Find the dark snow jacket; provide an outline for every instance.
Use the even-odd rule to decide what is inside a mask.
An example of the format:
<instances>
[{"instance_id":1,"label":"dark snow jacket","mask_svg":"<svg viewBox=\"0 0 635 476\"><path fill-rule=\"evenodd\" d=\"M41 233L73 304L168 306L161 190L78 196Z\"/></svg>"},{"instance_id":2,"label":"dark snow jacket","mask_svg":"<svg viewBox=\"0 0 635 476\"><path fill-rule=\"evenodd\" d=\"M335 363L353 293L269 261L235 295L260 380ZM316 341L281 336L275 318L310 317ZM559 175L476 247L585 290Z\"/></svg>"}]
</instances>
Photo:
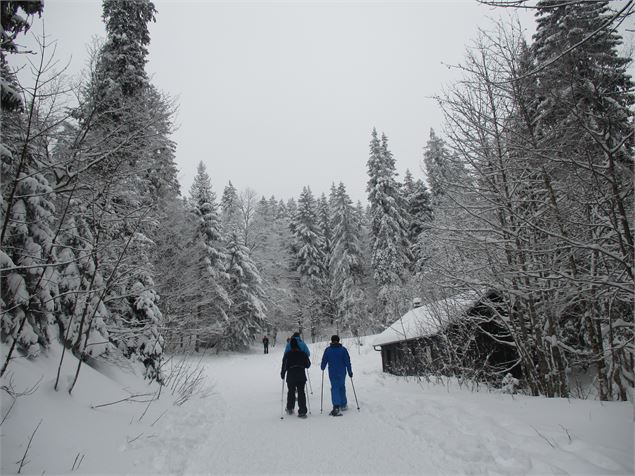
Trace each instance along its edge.
<instances>
[{"instance_id":1,"label":"dark snow jacket","mask_svg":"<svg viewBox=\"0 0 635 476\"><path fill-rule=\"evenodd\" d=\"M286 382L305 382L307 381L305 370L310 367L311 363L308 356L302 350L290 350L289 352L285 353L282 361L281 378L284 379L286 372Z\"/></svg>"},{"instance_id":2,"label":"dark snow jacket","mask_svg":"<svg viewBox=\"0 0 635 476\"><path fill-rule=\"evenodd\" d=\"M324 371L328 363L329 377L341 378L346 376L347 371L349 376L352 376L352 368L349 354L346 348L340 343L331 343L330 346L325 349L321 363L321 369Z\"/></svg>"},{"instance_id":3,"label":"dark snow jacket","mask_svg":"<svg viewBox=\"0 0 635 476\"><path fill-rule=\"evenodd\" d=\"M310 351L308 347L303 341L300 337L294 337L298 343L299 346L301 351L305 353L307 357L310 357ZM285 354L289 352L290 352L291 348L289 342L287 342L285 349Z\"/></svg>"}]
</instances>

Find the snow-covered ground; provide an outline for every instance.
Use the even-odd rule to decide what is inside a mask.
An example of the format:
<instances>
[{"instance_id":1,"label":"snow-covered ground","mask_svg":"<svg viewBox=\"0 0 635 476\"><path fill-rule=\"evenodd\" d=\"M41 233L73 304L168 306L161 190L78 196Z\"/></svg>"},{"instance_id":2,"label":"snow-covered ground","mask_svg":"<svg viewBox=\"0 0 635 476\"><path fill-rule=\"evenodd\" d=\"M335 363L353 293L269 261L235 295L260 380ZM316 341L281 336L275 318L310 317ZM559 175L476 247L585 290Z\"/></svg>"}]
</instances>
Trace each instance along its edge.
<instances>
[{"instance_id":1,"label":"snow-covered ground","mask_svg":"<svg viewBox=\"0 0 635 476\"><path fill-rule=\"evenodd\" d=\"M166 473L181 474L599 474L633 474L633 406L629 403L537 398L455 388L403 379L381 373L380 355L367 344L358 349L352 342L344 342L351 354L360 412L355 407L355 399L348 379L349 409L341 418L329 417L330 401L327 375L324 384L324 412L320 412L321 373L318 364L325 344L312 344L310 412L308 420L286 415L281 419L280 346L264 356L258 348L247 354L209 355L201 360L208 384L207 393L195 396L182 406L173 406L174 396L165 388L160 399L148 404L148 397L96 408L90 408L135 394L152 393L156 388L143 383L132 373L104 365L101 373L84 366L73 395L52 388L59 355L52 350L49 357L35 361L19 360L11 365L12 387L19 392L33 385L44 375L34 393L20 397L1 426L2 474L16 473L36 426L40 425L31 442L22 469L23 474L99 473L104 474ZM77 361L67 358L62 387L67 386ZM2 391L2 418L7 412L12 400Z\"/></svg>"}]
</instances>

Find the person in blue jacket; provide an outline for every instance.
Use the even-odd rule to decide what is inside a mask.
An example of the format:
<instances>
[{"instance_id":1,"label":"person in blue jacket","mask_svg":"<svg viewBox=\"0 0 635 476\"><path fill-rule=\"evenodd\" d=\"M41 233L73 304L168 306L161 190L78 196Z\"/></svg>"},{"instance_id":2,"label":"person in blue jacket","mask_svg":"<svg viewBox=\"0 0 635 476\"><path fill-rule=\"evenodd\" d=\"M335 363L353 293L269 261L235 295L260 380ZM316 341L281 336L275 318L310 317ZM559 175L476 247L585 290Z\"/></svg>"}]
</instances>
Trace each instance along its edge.
<instances>
[{"instance_id":1,"label":"person in blue jacket","mask_svg":"<svg viewBox=\"0 0 635 476\"><path fill-rule=\"evenodd\" d=\"M339 343L340 339L338 335L332 335L330 346L326 348L322 357L321 366L323 372L328 365L329 378L331 383L331 394L333 409L329 414L333 416L341 416L341 411L347 410L347 402L345 384L346 373L352 378L353 374L351 365L350 356L346 348Z\"/></svg>"},{"instance_id":2,"label":"person in blue jacket","mask_svg":"<svg viewBox=\"0 0 635 476\"><path fill-rule=\"evenodd\" d=\"M291 339L295 339L298 343L300 350L301 350L308 356L306 357L310 357L310 351L308 347L303 341L300 336L300 332L295 332L289 340L286 345L284 352L285 354L287 353L291 350L290 341Z\"/></svg>"}]
</instances>

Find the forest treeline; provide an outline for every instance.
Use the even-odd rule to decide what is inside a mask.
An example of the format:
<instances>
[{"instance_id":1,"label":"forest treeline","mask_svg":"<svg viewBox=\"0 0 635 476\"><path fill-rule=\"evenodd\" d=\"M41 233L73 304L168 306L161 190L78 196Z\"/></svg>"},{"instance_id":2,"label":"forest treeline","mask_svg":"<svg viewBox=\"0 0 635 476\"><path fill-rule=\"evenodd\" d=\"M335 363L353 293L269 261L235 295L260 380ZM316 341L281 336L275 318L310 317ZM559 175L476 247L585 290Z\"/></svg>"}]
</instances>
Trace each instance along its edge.
<instances>
[{"instance_id":1,"label":"forest treeline","mask_svg":"<svg viewBox=\"0 0 635 476\"><path fill-rule=\"evenodd\" d=\"M90 62L78 81L72 83L61 73L46 37L39 39L40 51L31 59L29 86L22 85L7 59L19 50L15 39L29 29L29 18L46 13L40 1L2 1L1 86L2 111L1 138L2 193L0 230L2 372L4 376L16 355L35 357L56 341L84 362L99 358L122 358L143 363L148 378L161 380L165 352L187 349L244 349L265 333L301 329L307 339L319 339L332 330L357 336L382 330L405 312L415 296L431 302L470 291L484 295L493 289L502 300L493 308L517 355L525 389L534 395L571 396L575 384L572 371L588 373L601 399L625 399L634 382L633 307L634 303L633 184L633 82L627 71L631 61L615 28L633 9L612 9L607 1L540 1L530 4L536 11L536 32L529 42L515 23L499 24L479 34L459 67L462 77L437 97L445 116L442 137L431 130L423 149L421 180L408 171L400 181L386 135L372 130L367 159L367 204L353 203L344 184L335 181L328 192L316 194L306 185L298 197L260 197L254 189L238 190L229 182L222 192L211 189L215 157L204 158L189 191L179 190L173 139L175 102L153 85L145 70L150 39L147 27L157 13L151 1L103 0L106 39L91 48ZM506 372L488 377L500 383Z\"/></svg>"}]
</instances>

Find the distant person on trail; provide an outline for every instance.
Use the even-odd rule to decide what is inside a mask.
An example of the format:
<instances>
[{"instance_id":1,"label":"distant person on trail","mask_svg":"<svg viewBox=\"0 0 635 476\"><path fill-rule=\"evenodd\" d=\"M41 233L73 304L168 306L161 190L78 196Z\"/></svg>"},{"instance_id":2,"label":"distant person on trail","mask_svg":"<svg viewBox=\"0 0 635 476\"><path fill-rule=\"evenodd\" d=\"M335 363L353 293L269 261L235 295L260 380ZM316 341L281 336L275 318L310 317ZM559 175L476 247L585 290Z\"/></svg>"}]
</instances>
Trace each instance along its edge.
<instances>
[{"instance_id":1,"label":"distant person on trail","mask_svg":"<svg viewBox=\"0 0 635 476\"><path fill-rule=\"evenodd\" d=\"M291 349L291 341L296 340L299 346L300 350L301 350L305 353L307 357L310 357L310 351L308 347L303 341L300 336L300 332L295 332L290 339L288 339L285 349L285 354L289 352Z\"/></svg>"},{"instance_id":2,"label":"distant person on trail","mask_svg":"<svg viewBox=\"0 0 635 476\"><path fill-rule=\"evenodd\" d=\"M269 353L268 348L269 344L269 340L267 336L265 335L262 340L262 341L264 348L264 354L268 354Z\"/></svg>"},{"instance_id":3,"label":"distant person on trail","mask_svg":"<svg viewBox=\"0 0 635 476\"><path fill-rule=\"evenodd\" d=\"M342 416L341 411L347 410L347 403L345 383L346 373L352 378L353 375L349 353L345 347L340 344L340 339L338 335L332 335L330 346L325 349L321 363L321 370L324 371L328 364L329 377L331 384L331 397L333 406L333 410L329 413L332 416Z\"/></svg>"},{"instance_id":4,"label":"distant person on trail","mask_svg":"<svg viewBox=\"0 0 635 476\"><path fill-rule=\"evenodd\" d=\"M286 411L289 415L293 414L296 397L296 390L298 395L298 417L302 418L306 418L307 410L305 389L305 385L307 380L305 369L309 368L311 364L309 358L300 348L297 340L291 338L290 343L290 351L285 353L282 360L281 377L284 380L286 372L286 380L288 389Z\"/></svg>"}]
</instances>

